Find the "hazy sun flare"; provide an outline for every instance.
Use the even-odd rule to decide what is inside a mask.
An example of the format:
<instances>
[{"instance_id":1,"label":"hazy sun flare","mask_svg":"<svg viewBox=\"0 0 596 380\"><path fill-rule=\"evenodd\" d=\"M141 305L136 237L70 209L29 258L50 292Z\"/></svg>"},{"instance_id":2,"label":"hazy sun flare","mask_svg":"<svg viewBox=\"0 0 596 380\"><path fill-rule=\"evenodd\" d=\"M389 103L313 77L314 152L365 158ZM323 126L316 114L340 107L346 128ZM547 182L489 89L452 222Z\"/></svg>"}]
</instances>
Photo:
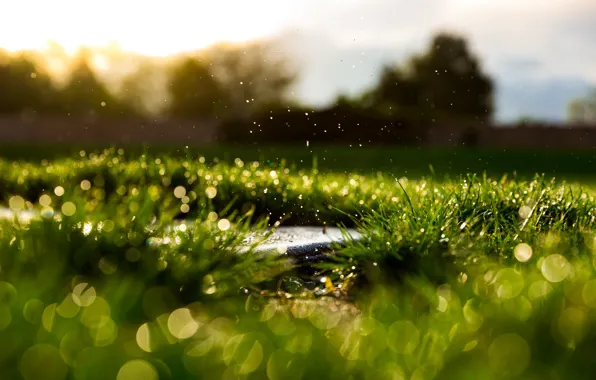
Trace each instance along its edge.
<instances>
[{"instance_id":1,"label":"hazy sun flare","mask_svg":"<svg viewBox=\"0 0 596 380\"><path fill-rule=\"evenodd\" d=\"M282 29L290 12L287 0L148 0L143 2L136 0L104 0L100 1L80 0L21 0L1 2L0 7L0 48L9 50L40 49L51 39L71 52L82 46L104 46L115 43L125 50L150 55L161 56L204 47L219 41L241 42L265 36Z\"/></svg>"}]
</instances>

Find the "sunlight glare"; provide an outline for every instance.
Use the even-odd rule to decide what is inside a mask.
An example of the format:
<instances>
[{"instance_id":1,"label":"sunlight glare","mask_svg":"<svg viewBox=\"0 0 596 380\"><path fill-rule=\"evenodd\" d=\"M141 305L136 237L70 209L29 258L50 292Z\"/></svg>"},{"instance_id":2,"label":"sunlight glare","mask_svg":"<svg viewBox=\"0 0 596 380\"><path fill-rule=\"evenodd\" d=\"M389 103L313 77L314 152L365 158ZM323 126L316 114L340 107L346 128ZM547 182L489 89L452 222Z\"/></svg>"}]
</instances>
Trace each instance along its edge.
<instances>
[{"instance_id":1,"label":"sunlight glare","mask_svg":"<svg viewBox=\"0 0 596 380\"><path fill-rule=\"evenodd\" d=\"M198 0L148 1L139 6L137 1L108 0L97 2L74 0L57 0L50 2L42 0L23 0L18 2L9 2L0 6L0 47L12 51L27 49L42 49L51 40L61 44L70 55L82 46L99 46L116 45L125 50L153 56L161 56L203 48L220 41L243 42L267 36L280 31L290 15L289 2L285 0L254 0L249 2L237 0Z\"/></svg>"}]
</instances>

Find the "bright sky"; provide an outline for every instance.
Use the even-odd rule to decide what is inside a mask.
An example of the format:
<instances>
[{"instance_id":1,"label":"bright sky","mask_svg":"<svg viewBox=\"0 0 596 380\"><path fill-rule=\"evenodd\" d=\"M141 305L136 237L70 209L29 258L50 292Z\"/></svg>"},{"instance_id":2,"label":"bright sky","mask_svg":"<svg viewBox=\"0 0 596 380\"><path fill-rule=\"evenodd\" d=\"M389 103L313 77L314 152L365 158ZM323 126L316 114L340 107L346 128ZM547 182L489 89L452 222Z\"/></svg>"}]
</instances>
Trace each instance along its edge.
<instances>
[{"instance_id":1,"label":"bright sky","mask_svg":"<svg viewBox=\"0 0 596 380\"><path fill-rule=\"evenodd\" d=\"M51 38L71 52L81 45L102 46L115 41L126 50L149 55L163 55L200 48L221 40L239 42L254 39L280 31L287 23L290 10L286 0L148 0L143 2L136 0L19 0L0 2L0 47L10 50L31 49L40 48Z\"/></svg>"}]
</instances>

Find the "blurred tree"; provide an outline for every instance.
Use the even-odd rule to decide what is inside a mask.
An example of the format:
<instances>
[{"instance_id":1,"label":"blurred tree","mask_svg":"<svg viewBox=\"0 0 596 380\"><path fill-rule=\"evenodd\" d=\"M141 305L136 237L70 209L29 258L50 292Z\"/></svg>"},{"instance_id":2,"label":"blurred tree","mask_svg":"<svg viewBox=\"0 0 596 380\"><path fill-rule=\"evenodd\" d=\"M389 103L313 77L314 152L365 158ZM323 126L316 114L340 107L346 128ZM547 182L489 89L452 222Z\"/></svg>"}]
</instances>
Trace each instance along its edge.
<instances>
[{"instance_id":1,"label":"blurred tree","mask_svg":"<svg viewBox=\"0 0 596 380\"><path fill-rule=\"evenodd\" d=\"M45 67L51 75L57 86L60 87L64 84L71 65L72 58L63 46L54 41L50 40L40 51L40 53L43 57L43 63Z\"/></svg>"},{"instance_id":2,"label":"blurred tree","mask_svg":"<svg viewBox=\"0 0 596 380\"><path fill-rule=\"evenodd\" d=\"M80 50L71 67L70 75L65 85L60 92L60 101L65 112L76 114L92 116L101 115L116 115L125 113L124 105L118 101L118 99L109 92L103 83L99 80L89 64L90 53L86 50Z\"/></svg>"},{"instance_id":3,"label":"blurred tree","mask_svg":"<svg viewBox=\"0 0 596 380\"><path fill-rule=\"evenodd\" d=\"M228 101L228 112L237 118L245 119L258 114L282 108L291 102L290 95L290 89L296 78L296 74L290 66L287 60L277 50L274 41L267 42L259 41L240 45L220 44L209 49L206 54L212 64L213 74L226 93Z\"/></svg>"},{"instance_id":4,"label":"blurred tree","mask_svg":"<svg viewBox=\"0 0 596 380\"><path fill-rule=\"evenodd\" d=\"M371 92L365 92L357 96L351 96L344 94L339 94L336 98L334 103L336 107L341 108L345 108L362 109L366 110L370 108L371 104Z\"/></svg>"},{"instance_id":5,"label":"blurred tree","mask_svg":"<svg viewBox=\"0 0 596 380\"><path fill-rule=\"evenodd\" d=\"M374 107L385 116L395 117L410 116L412 119L418 117L423 118L422 110L419 103L421 96L422 89L420 84L415 77L406 75L404 70L396 66L394 67L385 67L382 72L379 82L376 88L368 94L370 101L370 105Z\"/></svg>"},{"instance_id":6,"label":"blurred tree","mask_svg":"<svg viewBox=\"0 0 596 380\"><path fill-rule=\"evenodd\" d=\"M163 66L147 59L140 63L136 69L122 79L117 95L121 102L137 114L147 116L156 116L166 112L167 102L167 97L165 93L165 87L166 77Z\"/></svg>"},{"instance_id":7,"label":"blurred tree","mask_svg":"<svg viewBox=\"0 0 596 380\"><path fill-rule=\"evenodd\" d=\"M207 116L225 119L248 120L254 116L286 107L290 104L289 90L295 76L290 70L285 60L274 54L271 44L258 42L240 45L219 44L193 57L186 57L176 62L169 70L167 87L169 95L167 114L175 116Z\"/></svg>"},{"instance_id":8,"label":"blurred tree","mask_svg":"<svg viewBox=\"0 0 596 380\"><path fill-rule=\"evenodd\" d=\"M477 58L472 55L464 38L459 36L447 33L439 33L432 40L425 53L412 57L406 67L385 67L378 84L371 94L374 104L381 112L404 116L427 122L489 121L493 113L493 84L491 79L482 72Z\"/></svg>"},{"instance_id":9,"label":"blurred tree","mask_svg":"<svg viewBox=\"0 0 596 380\"><path fill-rule=\"evenodd\" d=\"M586 96L582 98L575 99L571 101L568 107L568 117L569 121L573 123L584 124L591 124L596 125L596 89L594 89Z\"/></svg>"},{"instance_id":10,"label":"blurred tree","mask_svg":"<svg viewBox=\"0 0 596 380\"><path fill-rule=\"evenodd\" d=\"M221 85L213 75L210 67L212 66L197 58L189 57L185 57L173 64L170 70L168 89L169 97L166 109L166 113L171 116L186 117L216 117L220 116L225 106L228 99Z\"/></svg>"},{"instance_id":11,"label":"blurred tree","mask_svg":"<svg viewBox=\"0 0 596 380\"><path fill-rule=\"evenodd\" d=\"M55 106L56 90L48 74L37 64L33 58L24 53L17 56L12 56L6 53L0 54L0 113L11 113L30 112L34 113L50 111Z\"/></svg>"}]
</instances>

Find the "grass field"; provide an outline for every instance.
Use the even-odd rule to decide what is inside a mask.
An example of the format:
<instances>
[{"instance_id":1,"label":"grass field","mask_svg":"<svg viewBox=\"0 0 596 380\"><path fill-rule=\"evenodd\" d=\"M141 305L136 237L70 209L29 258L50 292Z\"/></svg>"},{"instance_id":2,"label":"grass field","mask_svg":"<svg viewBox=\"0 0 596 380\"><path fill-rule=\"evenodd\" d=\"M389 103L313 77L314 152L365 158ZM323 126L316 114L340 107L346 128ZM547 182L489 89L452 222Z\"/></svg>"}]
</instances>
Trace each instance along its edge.
<instances>
[{"instance_id":1,"label":"grass field","mask_svg":"<svg viewBox=\"0 0 596 380\"><path fill-rule=\"evenodd\" d=\"M593 353L596 346L596 201L592 191L581 183L590 184L590 152L521 152L441 151L346 149L276 149L157 153L132 153L115 149L67 157L60 152L28 154L2 151L7 159L0 161L0 203L14 210L37 209L43 216L27 224L14 220L0 221L0 378L49 379L319 378L388 379L577 379L593 377ZM238 252L249 232L265 238L267 225L286 224L339 224L355 226L364 234L364 240L337 249L327 262L314 264L316 272L290 264L285 258ZM185 226L171 229L173 219L187 219ZM551 179L552 174L575 181L572 185Z\"/></svg>"},{"instance_id":2,"label":"grass field","mask_svg":"<svg viewBox=\"0 0 596 380\"><path fill-rule=\"evenodd\" d=\"M590 180L596 177L596 150L513 150L425 148L337 146L333 147L321 147L314 144L299 146L276 147L260 146L236 146L189 148L182 146L162 147L141 147L137 146L125 147L125 156L131 160L145 153L155 155L182 158L204 156L209 163L214 159L231 164L239 157L246 161L258 161L262 163L286 161L288 165L295 165L301 169L312 169L314 159L320 172L352 173L368 174L380 171L414 178L431 175L431 165L437 177L442 179L446 176L455 177L472 173L481 174L485 172L494 176L516 173L526 179L531 179L537 174L544 174L562 179L579 180ZM74 148L70 145L53 145L15 144L0 146L0 157L7 159L36 161L78 156L80 148ZM87 147L86 151L95 151L97 147Z\"/></svg>"}]
</instances>

